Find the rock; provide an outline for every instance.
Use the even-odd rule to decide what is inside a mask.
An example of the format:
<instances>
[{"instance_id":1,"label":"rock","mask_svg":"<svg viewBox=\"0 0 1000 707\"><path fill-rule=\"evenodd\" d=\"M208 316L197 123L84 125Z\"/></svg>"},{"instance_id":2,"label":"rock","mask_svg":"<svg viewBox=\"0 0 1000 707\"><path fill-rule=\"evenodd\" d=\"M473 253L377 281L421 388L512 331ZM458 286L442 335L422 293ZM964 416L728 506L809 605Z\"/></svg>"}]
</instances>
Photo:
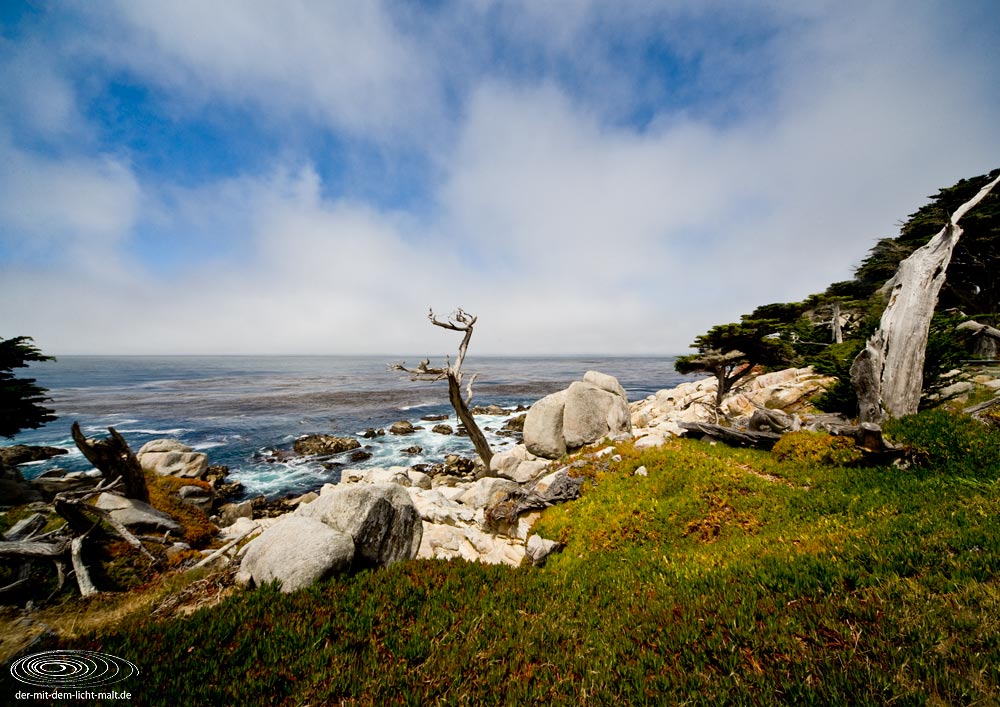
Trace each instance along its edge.
<instances>
[{"instance_id":1,"label":"rock","mask_svg":"<svg viewBox=\"0 0 1000 707\"><path fill-rule=\"evenodd\" d=\"M549 465L549 460L539 458L529 452L524 444L520 444L508 450L495 454L491 460L490 469L497 476L509 479L519 483L527 483L537 478Z\"/></svg>"},{"instance_id":2,"label":"rock","mask_svg":"<svg viewBox=\"0 0 1000 707\"><path fill-rule=\"evenodd\" d=\"M149 442L142 447L136 455L143 470L162 476L173 476L200 479L206 474L208 467L207 454L196 452L190 447L176 440L170 439L161 439Z\"/></svg>"},{"instance_id":3,"label":"rock","mask_svg":"<svg viewBox=\"0 0 1000 707\"><path fill-rule=\"evenodd\" d=\"M396 484L336 485L328 491L326 485L318 499L297 509L293 513L299 516L318 519L330 526L349 534L353 538L355 546L355 563L361 566L384 566L415 557L419 548L422 534L422 522L410 496L404 488Z\"/></svg>"},{"instance_id":4,"label":"rock","mask_svg":"<svg viewBox=\"0 0 1000 707\"><path fill-rule=\"evenodd\" d=\"M648 472L645 466L639 466L633 473L634 476L648 477Z\"/></svg>"},{"instance_id":5,"label":"rock","mask_svg":"<svg viewBox=\"0 0 1000 707\"><path fill-rule=\"evenodd\" d=\"M520 489L518 484L509 480L492 477L485 477L473 483L469 489L458 498L459 502L474 508L484 508L488 506L497 498L501 498L512 492Z\"/></svg>"},{"instance_id":6,"label":"rock","mask_svg":"<svg viewBox=\"0 0 1000 707\"><path fill-rule=\"evenodd\" d=\"M175 542L170 547L166 548L165 553L168 561L174 562L182 553L191 550L190 545L182 542Z\"/></svg>"},{"instance_id":7,"label":"rock","mask_svg":"<svg viewBox=\"0 0 1000 707\"><path fill-rule=\"evenodd\" d=\"M560 544L555 541L542 538L537 534L533 534L528 539L525 550L526 559L534 566L539 567L543 566L548 556L560 548Z\"/></svg>"},{"instance_id":8,"label":"rock","mask_svg":"<svg viewBox=\"0 0 1000 707\"><path fill-rule=\"evenodd\" d=\"M409 486L428 490L432 488L432 480L430 476L422 472L411 469L406 472L410 482Z\"/></svg>"},{"instance_id":9,"label":"rock","mask_svg":"<svg viewBox=\"0 0 1000 707\"><path fill-rule=\"evenodd\" d=\"M445 457L445 470L447 474L454 475L466 475L472 473L475 468L475 461L471 459L462 457L458 455L450 454Z\"/></svg>"},{"instance_id":10,"label":"rock","mask_svg":"<svg viewBox=\"0 0 1000 707\"><path fill-rule=\"evenodd\" d=\"M627 396L624 389L615 377L595 371L587 371L583 377L583 381L615 395L627 401Z\"/></svg>"},{"instance_id":11,"label":"rock","mask_svg":"<svg viewBox=\"0 0 1000 707\"><path fill-rule=\"evenodd\" d=\"M523 437L527 449L537 456L554 459L570 451L607 437L624 438L630 436L632 425L630 410L623 389L615 378L590 370L584 377L585 381L575 381L567 389L542 398L529 409L524 422Z\"/></svg>"},{"instance_id":12,"label":"rock","mask_svg":"<svg viewBox=\"0 0 1000 707\"><path fill-rule=\"evenodd\" d=\"M213 503L213 499L212 492L199 486L187 485L180 488L177 495L186 503L193 505L206 513L210 513Z\"/></svg>"},{"instance_id":13,"label":"rock","mask_svg":"<svg viewBox=\"0 0 1000 707\"><path fill-rule=\"evenodd\" d=\"M572 477L569 473L569 468L564 467L541 478L534 485L529 488L529 496L535 496L542 504L531 507L538 508L565 502L576 499L579 495L584 480L583 477ZM529 510L525 505L521 510Z\"/></svg>"},{"instance_id":14,"label":"rock","mask_svg":"<svg viewBox=\"0 0 1000 707\"><path fill-rule=\"evenodd\" d=\"M443 421L449 419L449 415L445 414L429 414L421 417L422 421L437 422Z\"/></svg>"},{"instance_id":15,"label":"rock","mask_svg":"<svg viewBox=\"0 0 1000 707\"><path fill-rule=\"evenodd\" d=\"M418 455L422 453L422 448L418 446L414 445L400 450L400 453L410 455Z\"/></svg>"},{"instance_id":16,"label":"rock","mask_svg":"<svg viewBox=\"0 0 1000 707\"><path fill-rule=\"evenodd\" d=\"M454 432L453 428L449 425L445 424L438 424L433 426L432 432L439 434L446 435L452 435Z\"/></svg>"},{"instance_id":17,"label":"rock","mask_svg":"<svg viewBox=\"0 0 1000 707\"><path fill-rule=\"evenodd\" d=\"M61 448L44 446L14 445L13 446L0 448L0 465L6 465L11 467L26 463L48 460L56 456L68 454L68 450Z\"/></svg>"},{"instance_id":18,"label":"rock","mask_svg":"<svg viewBox=\"0 0 1000 707\"><path fill-rule=\"evenodd\" d=\"M791 430L796 426L796 420L791 416L779 410L772 410L765 408L755 408L751 416L747 428L752 431L763 431L780 433Z\"/></svg>"},{"instance_id":19,"label":"rock","mask_svg":"<svg viewBox=\"0 0 1000 707\"><path fill-rule=\"evenodd\" d=\"M368 428L361 436L366 439L371 439L376 437L385 435L384 429L380 429Z\"/></svg>"},{"instance_id":20,"label":"rock","mask_svg":"<svg viewBox=\"0 0 1000 707\"><path fill-rule=\"evenodd\" d=\"M294 442L293 447L296 454L307 456L315 456L337 454L361 447L357 439L350 437L340 437L322 434L315 434L299 438Z\"/></svg>"},{"instance_id":21,"label":"rock","mask_svg":"<svg viewBox=\"0 0 1000 707\"><path fill-rule=\"evenodd\" d=\"M407 487L412 484L406 468L401 466L394 466L389 468L373 467L366 469L347 469L342 472L341 479L342 484L354 483L361 484L394 484ZM334 491L338 486L328 484L323 487Z\"/></svg>"},{"instance_id":22,"label":"rock","mask_svg":"<svg viewBox=\"0 0 1000 707\"><path fill-rule=\"evenodd\" d=\"M555 459L565 454L567 450L563 430L563 414L568 391L564 390L543 397L532 405L526 415L523 431L524 443L528 451L537 456L551 459Z\"/></svg>"},{"instance_id":23,"label":"rock","mask_svg":"<svg viewBox=\"0 0 1000 707\"><path fill-rule=\"evenodd\" d=\"M260 585L276 580L280 582L282 592L286 593L307 587L323 578L350 568L356 552L355 545L350 534L333 528L315 518L298 516L287 516L266 530L248 544L242 561L238 581L252 580L255 584Z\"/></svg>"},{"instance_id":24,"label":"rock","mask_svg":"<svg viewBox=\"0 0 1000 707\"><path fill-rule=\"evenodd\" d=\"M510 412L494 404L486 406L475 406L469 411L474 415L506 416L510 414Z\"/></svg>"},{"instance_id":25,"label":"rock","mask_svg":"<svg viewBox=\"0 0 1000 707\"><path fill-rule=\"evenodd\" d=\"M968 381L959 381L944 388L940 391L940 396L943 398L947 398L963 394L969 392L975 387L973 383Z\"/></svg>"},{"instance_id":26,"label":"rock","mask_svg":"<svg viewBox=\"0 0 1000 707\"><path fill-rule=\"evenodd\" d=\"M261 530L264 522L274 523L278 519L263 519L255 520L245 517L238 517L233 524L222 528L219 533L219 537L223 542L227 542L236 538L243 536L256 530Z\"/></svg>"},{"instance_id":27,"label":"rock","mask_svg":"<svg viewBox=\"0 0 1000 707\"><path fill-rule=\"evenodd\" d=\"M512 417L506 421L502 428L504 431L519 432L523 432L524 424L526 416L526 412L525 413Z\"/></svg>"},{"instance_id":28,"label":"rock","mask_svg":"<svg viewBox=\"0 0 1000 707\"><path fill-rule=\"evenodd\" d=\"M352 463L356 463L369 460L373 457L373 453L362 450L352 452L349 458Z\"/></svg>"},{"instance_id":29,"label":"rock","mask_svg":"<svg viewBox=\"0 0 1000 707\"><path fill-rule=\"evenodd\" d=\"M631 431L631 420L626 399L586 382L573 382L567 390L563 421L563 434L567 449L575 449L600 440L605 437Z\"/></svg>"},{"instance_id":30,"label":"rock","mask_svg":"<svg viewBox=\"0 0 1000 707\"><path fill-rule=\"evenodd\" d=\"M405 435L414 433L415 429L411 423L407 421L399 421L390 426L389 431L391 434L398 435Z\"/></svg>"},{"instance_id":31,"label":"rock","mask_svg":"<svg viewBox=\"0 0 1000 707\"><path fill-rule=\"evenodd\" d=\"M469 507L449 499L437 490L414 490L410 495L415 507L423 520L429 523L453 525L472 524L475 519L475 511Z\"/></svg>"},{"instance_id":32,"label":"rock","mask_svg":"<svg viewBox=\"0 0 1000 707\"><path fill-rule=\"evenodd\" d=\"M192 448L176 439L158 439L145 443L136 454L138 456L149 453L178 452L189 452L194 450Z\"/></svg>"},{"instance_id":33,"label":"rock","mask_svg":"<svg viewBox=\"0 0 1000 707\"><path fill-rule=\"evenodd\" d=\"M253 510L252 501L247 500L240 503L231 503L225 504L219 508L219 527L225 527L230 526L240 518L253 519Z\"/></svg>"},{"instance_id":34,"label":"rock","mask_svg":"<svg viewBox=\"0 0 1000 707\"><path fill-rule=\"evenodd\" d=\"M168 532L181 533L181 525L170 516L141 501L131 499L105 492L100 495L94 505L104 510L109 511L112 518L118 522L128 527L144 527L160 532Z\"/></svg>"},{"instance_id":35,"label":"rock","mask_svg":"<svg viewBox=\"0 0 1000 707\"><path fill-rule=\"evenodd\" d=\"M662 446L666 443L666 439L662 436L658 434L649 434L638 439L635 443L635 448L638 450L648 449Z\"/></svg>"}]
</instances>

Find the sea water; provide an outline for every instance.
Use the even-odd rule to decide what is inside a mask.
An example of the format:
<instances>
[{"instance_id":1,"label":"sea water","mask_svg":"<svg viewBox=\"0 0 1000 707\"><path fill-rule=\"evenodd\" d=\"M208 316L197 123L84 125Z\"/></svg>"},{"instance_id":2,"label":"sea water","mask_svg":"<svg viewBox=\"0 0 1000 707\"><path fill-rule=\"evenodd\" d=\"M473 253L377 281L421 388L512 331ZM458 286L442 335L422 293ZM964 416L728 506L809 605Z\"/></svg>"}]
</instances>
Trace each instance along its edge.
<instances>
[{"instance_id":1,"label":"sea water","mask_svg":"<svg viewBox=\"0 0 1000 707\"><path fill-rule=\"evenodd\" d=\"M78 421L87 437L107 436L107 427L115 427L135 451L152 439L173 438L207 453L211 464L224 464L230 468L230 480L244 484L245 495L275 497L319 488L322 484L339 480L341 468L330 468L329 461L341 461L354 468L441 462L448 453L471 456L474 454L469 438L432 432L433 423L420 420L427 415L450 415L445 423L456 429L458 424L447 397L447 382L411 382L407 374L391 370L388 364L401 360L392 356L60 356L57 361L34 364L16 372L19 377L34 377L52 399L46 405L54 410L59 419L37 430L22 431L11 443L63 447L71 452L53 459L20 467L27 478L56 467L71 471L91 468L75 447L69 434L72 422ZM690 378L674 372L674 357L467 357L463 369L467 378L477 372L472 405L497 405L509 408L530 403L565 387L591 369L618 377L631 402ZM306 459L273 460L270 450L290 450L293 440L306 434L320 433L355 437L373 457L361 463L349 463L347 454L327 461L327 464ZM511 446L512 438L497 435L507 418L499 416L476 416L495 452ZM425 428L409 436L387 435L367 440L359 436L368 428L385 428L402 419ZM420 454L408 455L401 452L411 446L421 447Z\"/></svg>"}]
</instances>

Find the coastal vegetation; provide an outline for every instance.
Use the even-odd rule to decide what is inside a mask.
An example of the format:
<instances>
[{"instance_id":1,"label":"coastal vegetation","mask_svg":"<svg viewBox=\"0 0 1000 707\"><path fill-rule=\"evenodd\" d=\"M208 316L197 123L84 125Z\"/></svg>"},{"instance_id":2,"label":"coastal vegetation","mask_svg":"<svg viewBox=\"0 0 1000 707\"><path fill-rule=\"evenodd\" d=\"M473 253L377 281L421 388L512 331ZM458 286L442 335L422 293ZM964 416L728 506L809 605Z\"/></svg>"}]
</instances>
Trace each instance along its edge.
<instances>
[{"instance_id":1,"label":"coastal vegetation","mask_svg":"<svg viewBox=\"0 0 1000 707\"><path fill-rule=\"evenodd\" d=\"M664 704L939 704L993 703L1000 699L1000 629L996 615L1000 530L994 520L1000 501L1000 432L953 413L934 410L895 422L887 430L908 452L903 466L858 467L815 462L810 454L779 455L680 439L657 449L637 450L630 442L616 445L621 462L598 457L576 471L588 479L580 500L548 509L535 530L566 545L543 569L495 567L461 561L414 561L326 581L286 596L272 587L232 595L217 606L183 617L151 621L146 610L100 632L65 641L62 646L102 651L130 658L143 668L142 701L147 704Z\"/></svg>"},{"instance_id":2,"label":"coastal vegetation","mask_svg":"<svg viewBox=\"0 0 1000 707\"><path fill-rule=\"evenodd\" d=\"M692 344L700 353L678 358L677 371L703 370L720 376L720 391L746 375L745 364L761 364L769 370L785 366L813 366L817 372L836 377L839 381L816 402L821 409L856 416L859 407L850 374L851 365L877 328L889 295L885 284L894 277L901 262L927 243L948 224L951 216L1000 174L1000 168L987 174L964 180L941 190L901 225L899 236L878 240L850 280L831 284L825 291L810 295L800 302L766 304L741 317L741 322L715 326ZM962 234L954 246L930 325L923 367L923 403L933 403L942 386L942 376L967 358L995 358L997 349L996 338L987 332L1000 323L1000 219L1000 195L994 190L961 218ZM974 320L979 326L962 330L955 327ZM730 368L718 373L720 361Z\"/></svg>"}]
</instances>

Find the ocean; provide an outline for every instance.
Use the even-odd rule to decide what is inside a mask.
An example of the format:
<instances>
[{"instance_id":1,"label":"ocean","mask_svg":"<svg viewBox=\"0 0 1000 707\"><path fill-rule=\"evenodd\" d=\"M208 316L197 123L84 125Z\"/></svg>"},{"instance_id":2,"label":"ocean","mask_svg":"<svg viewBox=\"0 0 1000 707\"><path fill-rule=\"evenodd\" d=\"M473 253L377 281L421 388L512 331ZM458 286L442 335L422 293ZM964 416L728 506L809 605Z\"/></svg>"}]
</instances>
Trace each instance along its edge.
<instances>
[{"instance_id":1,"label":"ocean","mask_svg":"<svg viewBox=\"0 0 1000 707\"><path fill-rule=\"evenodd\" d=\"M91 468L71 441L70 425L77 420L87 436L106 436L109 425L115 427L135 451L152 439L172 437L208 454L210 464L224 464L230 468L229 480L243 483L246 498L261 495L271 498L312 490L340 478L340 469L305 460L268 461L268 450L289 450L296 437L316 433L356 436L373 458L349 466L362 467L439 462L449 453L473 456L472 443L464 436L434 434L424 415L448 414L447 424L458 425L447 399L447 382L414 382L388 365L401 359L391 357L287 356L60 356L56 362L36 363L15 373L20 377L32 377L49 390L50 404L60 418L37 430L24 431L6 444L48 445L69 449L70 453L48 461L20 466L28 479L56 466L71 471ZM467 377L477 372L472 405L527 406L546 394L565 388L589 369L617 376L632 402L691 378L674 372L674 357L469 357L462 368ZM359 435L368 428L385 428L403 419L426 428L411 435L362 439ZM476 416L496 451L514 444L510 438L497 435L506 417ZM400 450L414 445L423 448L419 455L406 455ZM415 367L417 358L406 362Z\"/></svg>"}]
</instances>

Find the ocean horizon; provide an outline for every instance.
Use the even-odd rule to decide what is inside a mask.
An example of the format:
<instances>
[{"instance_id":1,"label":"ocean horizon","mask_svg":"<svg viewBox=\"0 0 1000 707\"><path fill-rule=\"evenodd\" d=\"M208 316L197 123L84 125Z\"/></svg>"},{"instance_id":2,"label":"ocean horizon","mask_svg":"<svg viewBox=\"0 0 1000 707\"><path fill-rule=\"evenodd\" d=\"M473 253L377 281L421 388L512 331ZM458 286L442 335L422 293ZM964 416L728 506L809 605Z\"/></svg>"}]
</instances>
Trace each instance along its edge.
<instances>
[{"instance_id":1,"label":"ocean horizon","mask_svg":"<svg viewBox=\"0 0 1000 707\"><path fill-rule=\"evenodd\" d=\"M69 430L75 420L88 436L106 436L108 426L115 427L135 450L154 438L175 438L208 455L210 463L229 466L231 480L243 483L246 498L261 495L271 498L308 491L339 480L342 468L441 462L447 454L474 455L469 438L435 433L420 418L429 415L449 415L451 427L457 427L444 382L412 382L405 373L390 370L389 364L402 361L414 366L423 358L410 355L114 355L78 354L57 356L57 361L33 364L18 375L35 378L48 392L57 420L37 430L24 431L8 443L64 447L70 454L20 467L27 478L51 469L81 470L91 468L72 442ZM691 378L673 371L674 356L579 355L527 356L468 356L462 369L467 378L477 372L472 405L528 406L545 395L564 388L592 369L618 377L632 402ZM275 460L269 452L289 449L296 438L315 433L357 437L372 458L331 468L303 459ZM476 417L496 451L514 444L511 438L498 435L506 417L482 415ZM367 428L386 428L401 419L426 428L413 435L360 438ZM421 447L418 454L405 454L404 448Z\"/></svg>"}]
</instances>

